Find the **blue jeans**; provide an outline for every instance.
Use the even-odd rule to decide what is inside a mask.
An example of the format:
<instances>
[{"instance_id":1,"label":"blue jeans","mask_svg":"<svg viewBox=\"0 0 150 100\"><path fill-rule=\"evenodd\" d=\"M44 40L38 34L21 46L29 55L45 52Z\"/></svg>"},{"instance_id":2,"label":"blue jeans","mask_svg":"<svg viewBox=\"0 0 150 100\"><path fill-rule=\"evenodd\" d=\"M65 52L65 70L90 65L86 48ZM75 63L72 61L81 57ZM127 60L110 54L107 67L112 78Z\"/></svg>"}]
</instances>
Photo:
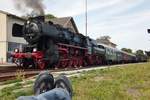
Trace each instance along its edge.
<instances>
[{"instance_id":1,"label":"blue jeans","mask_svg":"<svg viewBox=\"0 0 150 100\"><path fill-rule=\"evenodd\" d=\"M54 89L44 93L37 96L22 96L17 99L18 100L71 100L71 98L68 92L68 91L65 90L61 88L56 88Z\"/></svg>"}]
</instances>

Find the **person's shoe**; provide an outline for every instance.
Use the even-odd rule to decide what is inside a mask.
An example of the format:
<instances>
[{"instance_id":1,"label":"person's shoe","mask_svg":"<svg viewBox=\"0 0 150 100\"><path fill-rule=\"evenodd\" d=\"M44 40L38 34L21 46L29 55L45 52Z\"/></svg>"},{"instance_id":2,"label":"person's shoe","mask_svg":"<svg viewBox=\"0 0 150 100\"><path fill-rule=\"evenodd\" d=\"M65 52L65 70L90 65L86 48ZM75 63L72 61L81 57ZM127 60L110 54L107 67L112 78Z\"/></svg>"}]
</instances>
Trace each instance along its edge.
<instances>
[{"instance_id":1,"label":"person's shoe","mask_svg":"<svg viewBox=\"0 0 150 100\"><path fill-rule=\"evenodd\" d=\"M70 81L66 76L62 75L61 75L57 77L55 81L55 88L61 88L65 90L69 93L69 94L72 99L73 91L72 86Z\"/></svg>"},{"instance_id":2,"label":"person's shoe","mask_svg":"<svg viewBox=\"0 0 150 100\"><path fill-rule=\"evenodd\" d=\"M48 72L41 72L37 77L35 81L34 85L33 89L34 87L34 94L36 95L40 95L38 94L44 93L54 88L54 80L53 75Z\"/></svg>"}]
</instances>

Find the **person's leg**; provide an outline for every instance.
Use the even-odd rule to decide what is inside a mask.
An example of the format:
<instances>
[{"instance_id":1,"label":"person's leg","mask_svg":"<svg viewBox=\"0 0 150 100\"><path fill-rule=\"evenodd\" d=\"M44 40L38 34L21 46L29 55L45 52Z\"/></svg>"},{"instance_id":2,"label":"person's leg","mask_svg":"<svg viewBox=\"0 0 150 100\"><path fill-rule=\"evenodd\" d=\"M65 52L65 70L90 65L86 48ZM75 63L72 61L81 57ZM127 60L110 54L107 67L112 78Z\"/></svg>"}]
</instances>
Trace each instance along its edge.
<instances>
[{"instance_id":1,"label":"person's leg","mask_svg":"<svg viewBox=\"0 0 150 100\"><path fill-rule=\"evenodd\" d=\"M65 90L61 88L55 88L55 89L48 91L37 96L22 96L17 99L18 100L71 100L71 98L68 92L68 91Z\"/></svg>"},{"instance_id":2,"label":"person's leg","mask_svg":"<svg viewBox=\"0 0 150 100\"><path fill-rule=\"evenodd\" d=\"M44 73L40 73L35 82L34 87L34 94L38 96L22 96L17 99L18 100L71 100L72 96L72 92L73 92L71 83L67 77L63 75L58 76L55 81L55 86L54 84L54 80L52 75L47 72L42 72ZM55 89L52 89L53 88Z\"/></svg>"},{"instance_id":3,"label":"person's leg","mask_svg":"<svg viewBox=\"0 0 150 100\"><path fill-rule=\"evenodd\" d=\"M34 96L22 96L18 98L16 99L18 100L39 100Z\"/></svg>"},{"instance_id":4,"label":"person's leg","mask_svg":"<svg viewBox=\"0 0 150 100\"><path fill-rule=\"evenodd\" d=\"M52 90L39 95L38 97L37 95L37 99L40 100L71 100L71 98L68 92L68 91L65 90L61 88L56 88Z\"/></svg>"}]
</instances>

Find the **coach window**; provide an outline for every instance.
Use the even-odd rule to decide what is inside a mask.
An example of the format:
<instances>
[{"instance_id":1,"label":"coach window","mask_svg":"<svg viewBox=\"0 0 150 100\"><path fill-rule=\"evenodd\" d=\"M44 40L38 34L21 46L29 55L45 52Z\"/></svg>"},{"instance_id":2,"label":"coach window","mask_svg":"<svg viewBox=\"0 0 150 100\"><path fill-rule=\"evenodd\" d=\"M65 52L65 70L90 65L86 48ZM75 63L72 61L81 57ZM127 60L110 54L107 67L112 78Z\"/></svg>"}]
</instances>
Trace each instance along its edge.
<instances>
[{"instance_id":1,"label":"coach window","mask_svg":"<svg viewBox=\"0 0 150 100\"><path fill-rule=\"evenodd\" d=\"M104 47L100 45L98 45L99 48L104 49Z\"/></svg>"},{"instance_id":2,"label":"coach window","mask_svg":"<svg viewBox=\"0 0 150 100\"><path fill-rule=\"evenodd\" d=\"M111 54L111 50L109 49L110 54Z\"/></svg>"},{"instance_id":3,"label":"coach window","mask_svg":"<svg viewBox=\"0 0 150 100\"><path fill-rule=\"evenodd\" d=\"M110 49L108 49L108 53L110 56L111 52Z\"/></svg>"}]
</instances>

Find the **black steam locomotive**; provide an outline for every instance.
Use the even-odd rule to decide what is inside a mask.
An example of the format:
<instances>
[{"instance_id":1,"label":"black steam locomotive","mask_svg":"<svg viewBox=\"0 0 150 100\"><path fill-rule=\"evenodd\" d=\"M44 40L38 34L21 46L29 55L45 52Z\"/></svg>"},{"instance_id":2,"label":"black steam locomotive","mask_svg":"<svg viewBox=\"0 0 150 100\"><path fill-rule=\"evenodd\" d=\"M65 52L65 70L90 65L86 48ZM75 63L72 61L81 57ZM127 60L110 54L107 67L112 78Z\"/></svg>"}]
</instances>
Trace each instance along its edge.
<instances>
[{"instance_id":1,"label":"black steam locomotive","mask_svg":"<svg viewBox=\"0 0 150 100\"><path fill-rule=\"evenodd\" d=\"M109 47L101 44L97 44L96 41L90 38L78 33L74 33L65 28L62 28L61 26L53 24L52 22L48 21L46 22L44 17L43 16L39 16L37 17L33 17L28 19L25 23L19 30L21 30L23 34L24 39L28 42L28 45L23 48L23 51L19 51L19 49L15 49L15 51L12 55L13 57L13 61L19 66L26 67L24 68L32 67L42 69L44 69L48 67L59 67L63 68L72 67L79 67L91 65L100 65L108 63L110 64L113 63L123 63L134 62L136 61L136 57L135 55L126 53Z\"/></svg>"}]
</instances>

